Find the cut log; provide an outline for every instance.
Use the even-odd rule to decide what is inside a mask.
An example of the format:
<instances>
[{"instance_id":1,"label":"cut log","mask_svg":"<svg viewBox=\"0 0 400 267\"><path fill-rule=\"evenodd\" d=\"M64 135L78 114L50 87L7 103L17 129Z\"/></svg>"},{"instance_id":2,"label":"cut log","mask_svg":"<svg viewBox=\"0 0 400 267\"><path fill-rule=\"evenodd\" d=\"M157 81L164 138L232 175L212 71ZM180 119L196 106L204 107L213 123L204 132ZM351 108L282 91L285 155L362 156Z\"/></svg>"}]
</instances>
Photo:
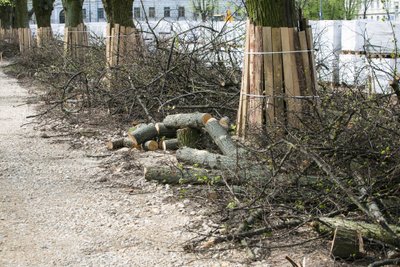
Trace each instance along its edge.
<instances>
[{"instance_id":1,"label":"cut log","mask_svg":"<svg viewBox=\"0 0 400 267\"><path fill-rule=\"evenodd\" d=\"M107 144L106 145L108 150L116 150L124 147L133 148L136 146L134 144L130 139L126 138L121 138L123 139L114 140L107 142Z\"/></svg>"},{"instance_id":2,"label":"cut log","mask_svg":"<svg viewBox=\"0 0 400 267\"><path fill-rule=\"evenodd\" d=\"M161 143L161 147L164 151L173 150L177 150L178 148L178 139L169 139L167 140L163 140Z\"/></svg>"},{"instance_id":3,"label":"cut log","mask_svg":"<svg viewBox=\"0 0 400 267\"><path fill-rule=\"evenodd\" d=\"M361 235L356 231L349 230L341 227L337 227L334 232L334 235L330 252L333 257L343 259L356 259L361 257L364 251L363 240Z\"/></svg>"},{"instance_id":4,"label":"cut log","mask_svg":"<svg viewBox=\"0 0 400 267\"><path fill-rule=\"evenodd\" d=\"M143 144L142 145L143 150L148 151L155 151L159 148L158 146L158 142L157 142L153 140L148 140L150 141L147 141Z\"/></svg>"},{"instance_id":5,"label":"cut log","mask_svg":"<svg viewBox=\"0 0 400 267\"><path fill-rule=\"evenodd\" d=\"M187 127L198 128L202 128L212 116L210 114L206 113L189 113L187 114L182 114L168 115L163 121L165 127L172 128L182 128Z\"/></svg>"},{"instance_id":6,"label":"cut log","mask_svg":"<svg viewBox=\"0 0 400 267\"><path fill-rule=\"evenodd\" d=\"M154 166L152 167L146 167L144 170L145 179L149 181L155 181L166 184L222 184L222 172L220 171L192 168L180 168L173 166Z\"/></svg>"},{"instance_id":7,"label":"cut log","mask_svg":"<svg viewBox=\"0 0 400 267\"><path fill-rule=\"evenodd\" d=\"M225 116L226 117L222 117L219 121L219 124L226 130L228 131L230 127L230 122L229 118Z\"/></svg>"},{"instance_id":8,"label":"cut log","mask_svg":"<svg viewBox=\"0 0 400 267\"><path fill-rule=\"evenodd\" d=\"M150 123L150 124L144 126L138 127L134 130L132 131L128 131L128 135L129 137L132 141L134 145L139 145L144 143L145 142L156 138L158 135L157 129L156 129L154 124Z\"/></svg>"},{"instance_id":9,"label":"cut log","mask_svg":"<svg viewBox=\"0 0 400 267\"><path fill-rule=\"evenodd\" d=\"M323 233L330 232L338 227L346 229L352 231L360 233L363 238L368 238L378 240L384 243L396 246L400 245L399 244L399 239L394 236L387 234L387 232L383 231L379 225L352 221L341 218L332 218L323 217L319 218L320 223L318 226L317 230ZM397 235L400 234L400 227L394 225L390 225L391 228Z\"/></svg>"},{"instance_id":10,"label":"cut log","mask_svg":"<svg viewBox=\"0 0 400 267\"><path fill-rule=\"evenodd\" d=\"M219 123L215 118L212 118L207 121L205 128L216 144L224 155L229 156L235 156L244 152L243 150L237 148L236 144L235 143L232 139L229 134Z\"/></svg>"},{"instance_id":11,"label":"cut log","mask_svg":"<svg viewBox=\"0 0 400 267\"><path fill-rule=\"evenodd\" d=\"M220 169L233 169L238 167L238 160L235 158L209 152L205 150L201 150L185 147L177 150L176 155L177 160L191 165L199 164L206 167Z\"/></svg>"},{"instance_id":12,"label":"cut log","mask_svg":"<svg viewBox=\"0 0 400 267\"><path fill-rule=\"evenodd\" d=\"M189 128L185 128L177 130L177 133L178 147L188 147L195 148L200 138L200 131L197 129L187 127Z\"/></svg>"},{"instance_id":13,"label":"cut log","mask_svg":"<svg viewBox=\"0 0 400 267\"><path fill-rule=\"evenodd\" d=\"M156 123L155 126L157 130L158 134L158 135L161 139L162 137L169 138L175 138L177 134L176 132L176 128L168 128L162 123Z\"/></svg>"}]
</instances>

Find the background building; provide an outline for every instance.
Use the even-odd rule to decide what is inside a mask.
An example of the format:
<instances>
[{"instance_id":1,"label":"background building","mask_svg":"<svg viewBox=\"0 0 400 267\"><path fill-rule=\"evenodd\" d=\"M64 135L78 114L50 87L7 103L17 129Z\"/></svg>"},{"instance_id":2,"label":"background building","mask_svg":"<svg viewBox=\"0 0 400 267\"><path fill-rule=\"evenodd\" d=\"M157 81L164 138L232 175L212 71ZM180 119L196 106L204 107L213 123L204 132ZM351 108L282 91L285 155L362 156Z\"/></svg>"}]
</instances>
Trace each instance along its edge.
<instances>
[{"instance_id":1,"label":"background building","mask_svg":"<svg viewBox=\"0 0 400 267\"><path fill-rule=\"evenodd\" d=\"M360 9L358 13L358 19L370 19L379 21L384 20L399 20L399 0L362 0L361 3Z\"/></svg>"},{"instance_id":2,"label":"background building","mask_svg":"<svg viewBox=\"0 0 400 267\"><path fill-rule=\"evenodd\" d=\"M193 3L198 0L142 0L144 1L135 0L132 9L134 18L138 20L143 20L147 17L150 20L158 20L162 19L169 20L195 20L200 19L200 15L196 12ZM106 21L106 15L101 0L85 0L83 6L83 16L85 22L102 22ZM213 19L217 20L223 18L226 14L228 10L233 11L238 7L242 5L242 0L210 0L215 7L214 10L214 15L208 19ZM55 0L54 9L52 15L52 23L65 23L65 18L61 0ZM31 7L31 1L27 4ZM35 20L33 16L32 23Z\"/></svg>"}]
</instances>

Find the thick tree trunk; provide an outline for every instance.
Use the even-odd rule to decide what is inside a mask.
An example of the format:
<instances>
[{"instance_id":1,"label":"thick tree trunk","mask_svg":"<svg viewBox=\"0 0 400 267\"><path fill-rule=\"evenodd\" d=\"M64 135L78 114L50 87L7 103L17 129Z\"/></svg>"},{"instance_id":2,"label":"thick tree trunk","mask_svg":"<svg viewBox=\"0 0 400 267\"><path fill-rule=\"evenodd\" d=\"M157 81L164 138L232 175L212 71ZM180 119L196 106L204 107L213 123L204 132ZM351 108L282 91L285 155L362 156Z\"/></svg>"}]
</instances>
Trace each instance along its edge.
<instances>
[{"instance_id":1,"label":"thick tree trunk","mask_svg":"<svg viewBox=\"0 0 400 267\"><path fill-rule=\"evenodd\" d=\"M0 5L0 28L3 29L9 29L12 25L12 7L8 5Z\"/></svg>"},{"instance_id":2,"label":"thick tree trunk","mask_svg":"<svg viewBox=\"0 0 400 267\"><path fill-rule=\"evenodd\" d=\"M53 9L54 1L56 0L32 0L33 8L36 17L37 25L37 44L40 48L45 43L52 39L51 20L51 16Z\"/></svg>"},{"instance_id":3,"label":"thick tree trunk","mask_svg":"<svg viewBox=\"0 0 400 267\"><path fill-rule=\"evenodd\" d=\"M296 16L297 14L294 0L265 0L261 1L257 0L247 0L246 3L249 19L257 26L272 27L293 27L297 26L297 20Z\"/></svg>"},{"instance_id":4,"label":"thick tree trunk","mask_svg":"<svg viewBox=\"0 0 400 267\"><path fill-rule=\"evenodd\" d=\"M210 118L207 122L205 126L206 131L207 131L221 151L224 155L231 156L235 156L243 153L243 150L239 149L231 138L229 134L226 129L222 127L218 121L214 118Z\"/></svg>"},{"instance_id":5,"label":"thick tree trunk","mask_svg":"<svg viewBox=\"0 0 400 267\"><path fill-rule=\"evenodd\" d=\"M162 123L156 123L155 126L157 130L158 134L159 137L164 138L162 137L169 138L175 138L177 134L177 132L176 128L168 128Z\"/></svg>"},{"instance_id":6,"label":"thick tree trunk","mask_svg":"<svg viewBox=\"0 0 400 267\"><path fill-rule=\"evenodd\" d=\"M233 170L239 166L238 160L235 158L222 155L218 154L211 153L205 150L200 150L187 147L177 149L176 156L178 161L186 163L192 165L198 164L206 167L220 169L229 169Z\"/></svg>"},{"instance_id":7,"label":"thick tree trunk","mask_svg":"<svg viewBox=\"0 0 400 267\"><path fill-rule=\"evenodd\" d=\"M157 129L156 129L154 124L150 123L152 124L145 125L138 127L132 131L128 131L128 135L129 137L132 141L134 145L139 145L144 143L147 141L155 139L158 135Z\"/></svg>"},{"instance_id":8,"label":"thick tree trunk","mask_svg":"<svg viewBox=\"0 0 400 267\"><path fill-rule=\"evenodd\" d=\"M360 233L362 237L367 238L378 240L384 243L396 246L400 245L400 240L395 236L393 236L382 230L380 226L375 224L372 224L361 222L352 221L341 218L331 218L323 217L318 220L322 222L316 226L318 226L317 230L323 233L329 232L339 227L348 230ZM400 227L394 225L390 225L391 229L398 235L400 234Z\"/></svg>"},{"instance_id":9,"label":"thick tree trunk","mask_svg":"<svg viewBox=\"0 0 400 267\"><path fill-rule=\"evenodd\" d=\"M183 128L187 127L196 128L203 128L206 123L212 117L210 114L206 113L189 113L187 114L182 114L168 115L163 121L163 122L166 127L173 128Z\"/></svg>"},{"instance_id":10,"label":"thick tree trunk","mask_svg":"<svg viewBox=\"0 0 400 267\"><path fill-rule=\"evenodd\" d=\"M83 0L62 0L62 2L65 14L65 27L78 27L78 25L83 24L83 14L82 12Z\"/></svg>"},{"instance_id":11,"label":"thick tree trunk","mask_svg":"<svg viewBox=\"0 0 400 267\"><path fill-rule=\"evenodd\" d=\"M178 143L178 139L167 139L169 140L165 140L161 142L161 146L160 149L161 147L164 151L173 150L177 150L179 148Z\"/></svg>"},{"instance_id":12,"label":"thick tree trunk","mask_svg":"<svg viewBox=\"0 0 400 267\"><path fill-rule=\"evenodd\" d=\"M29 18L28 13L27 0L15 0L15 16L16 14L15 23L15 28L28 28L29 26Z\"/></svg>"},{"instance_id":13,"label":"thick tree trunk","mask_svg":"<svg viewBox=\"0 0 400 267\"><path fill-rule=\"evenodd\" d=\"M53 9L53 7L55 0L33 0L32 2L33 8L37 23L37 28L42 28L51 27L51 16Z\"/></svg>"},{"instance_id":14,"label":"thick tree trunk","mask_svg":"<svg viewBox=\"0 0 400 267\"><path fill-rule=\"evenodd\" d=\"M177 135L178 147L189 147L194 148L198 145L200 138L200 132L198 129L194 128L186 127L188 128L178 129L177 131Z\"/></svg>"}]
</instances>

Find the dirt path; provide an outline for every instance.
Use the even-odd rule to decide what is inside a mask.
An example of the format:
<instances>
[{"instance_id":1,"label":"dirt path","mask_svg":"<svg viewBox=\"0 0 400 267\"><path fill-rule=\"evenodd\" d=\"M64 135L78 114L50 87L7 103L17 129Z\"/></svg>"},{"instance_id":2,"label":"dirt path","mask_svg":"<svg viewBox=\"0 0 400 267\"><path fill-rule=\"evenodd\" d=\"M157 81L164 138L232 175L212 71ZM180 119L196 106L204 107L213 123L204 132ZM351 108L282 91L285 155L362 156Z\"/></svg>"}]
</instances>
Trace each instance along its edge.
<instances>
[{"instance_id":1,"label":"dirt path","mask_svg":"<svg viewBox=\"0 0 400 267\"><path fill-rule=\"evenodd\" d=\"M163 201L169 192L155 194L150 192L137 194L128 194L120 189L103 186L92 179L100 172L96 159L87 157L83 151L71 150L65 144L50 144L48 139L39 138L39 133L29 126L21 127L26 121L26 116L34 113L34 107L24 104L27 96L26 90L20 87L15 80L7 77L1 71L0 76L0 260L0 266L243 266L229 261L210 259L197 259L196 255L183 253L181 244L191 236L185 231L185 227L192 218L178 209L177 205ZM141 177L131 177L137 179Z\"/></svg>"}]
</instances>

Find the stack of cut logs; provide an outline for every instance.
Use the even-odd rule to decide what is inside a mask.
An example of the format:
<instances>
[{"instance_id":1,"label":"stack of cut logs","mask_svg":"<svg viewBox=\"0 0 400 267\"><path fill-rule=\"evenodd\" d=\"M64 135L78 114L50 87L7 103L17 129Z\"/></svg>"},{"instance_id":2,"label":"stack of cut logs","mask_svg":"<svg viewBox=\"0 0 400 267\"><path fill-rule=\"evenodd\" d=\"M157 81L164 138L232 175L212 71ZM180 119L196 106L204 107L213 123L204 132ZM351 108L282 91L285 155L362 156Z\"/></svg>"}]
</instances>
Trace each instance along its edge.
<instances>
[{"instance_id":1,"label":"stack of cut logs","mask_svg":"<svg viewBox=\"0 0 400 267\"><path fill-rule=\"evenodd\" d=\"M158 149L169 150L176 150L176 156L178 161L189 165L189 167L167 166L161 166L147 167L145 170L145 178L148 180L156 180L160 182L167 183L217 183L222 182L222 178L232 179L227 176L242 175L249 175L253 172L259 175L261 170L254 168L247 174L246 161L241 160L245 153L243 149L239 148L236 143L231 137L228 130L229 124L227 118L217 120L207 113L190 113L188 114L179 114L167 116L162 122L139 125L128 130L128 138L111 141L107 143L107 149L113 150L125 147L141 149L148 151L153 151ZM212 153L206 150L201 150L197 149L199 141L214 142L222 154ZM233 171L235 175L225 175L226 170ZM207 139L201 137L205 132Z\"/></svg>"}]
</instances>

